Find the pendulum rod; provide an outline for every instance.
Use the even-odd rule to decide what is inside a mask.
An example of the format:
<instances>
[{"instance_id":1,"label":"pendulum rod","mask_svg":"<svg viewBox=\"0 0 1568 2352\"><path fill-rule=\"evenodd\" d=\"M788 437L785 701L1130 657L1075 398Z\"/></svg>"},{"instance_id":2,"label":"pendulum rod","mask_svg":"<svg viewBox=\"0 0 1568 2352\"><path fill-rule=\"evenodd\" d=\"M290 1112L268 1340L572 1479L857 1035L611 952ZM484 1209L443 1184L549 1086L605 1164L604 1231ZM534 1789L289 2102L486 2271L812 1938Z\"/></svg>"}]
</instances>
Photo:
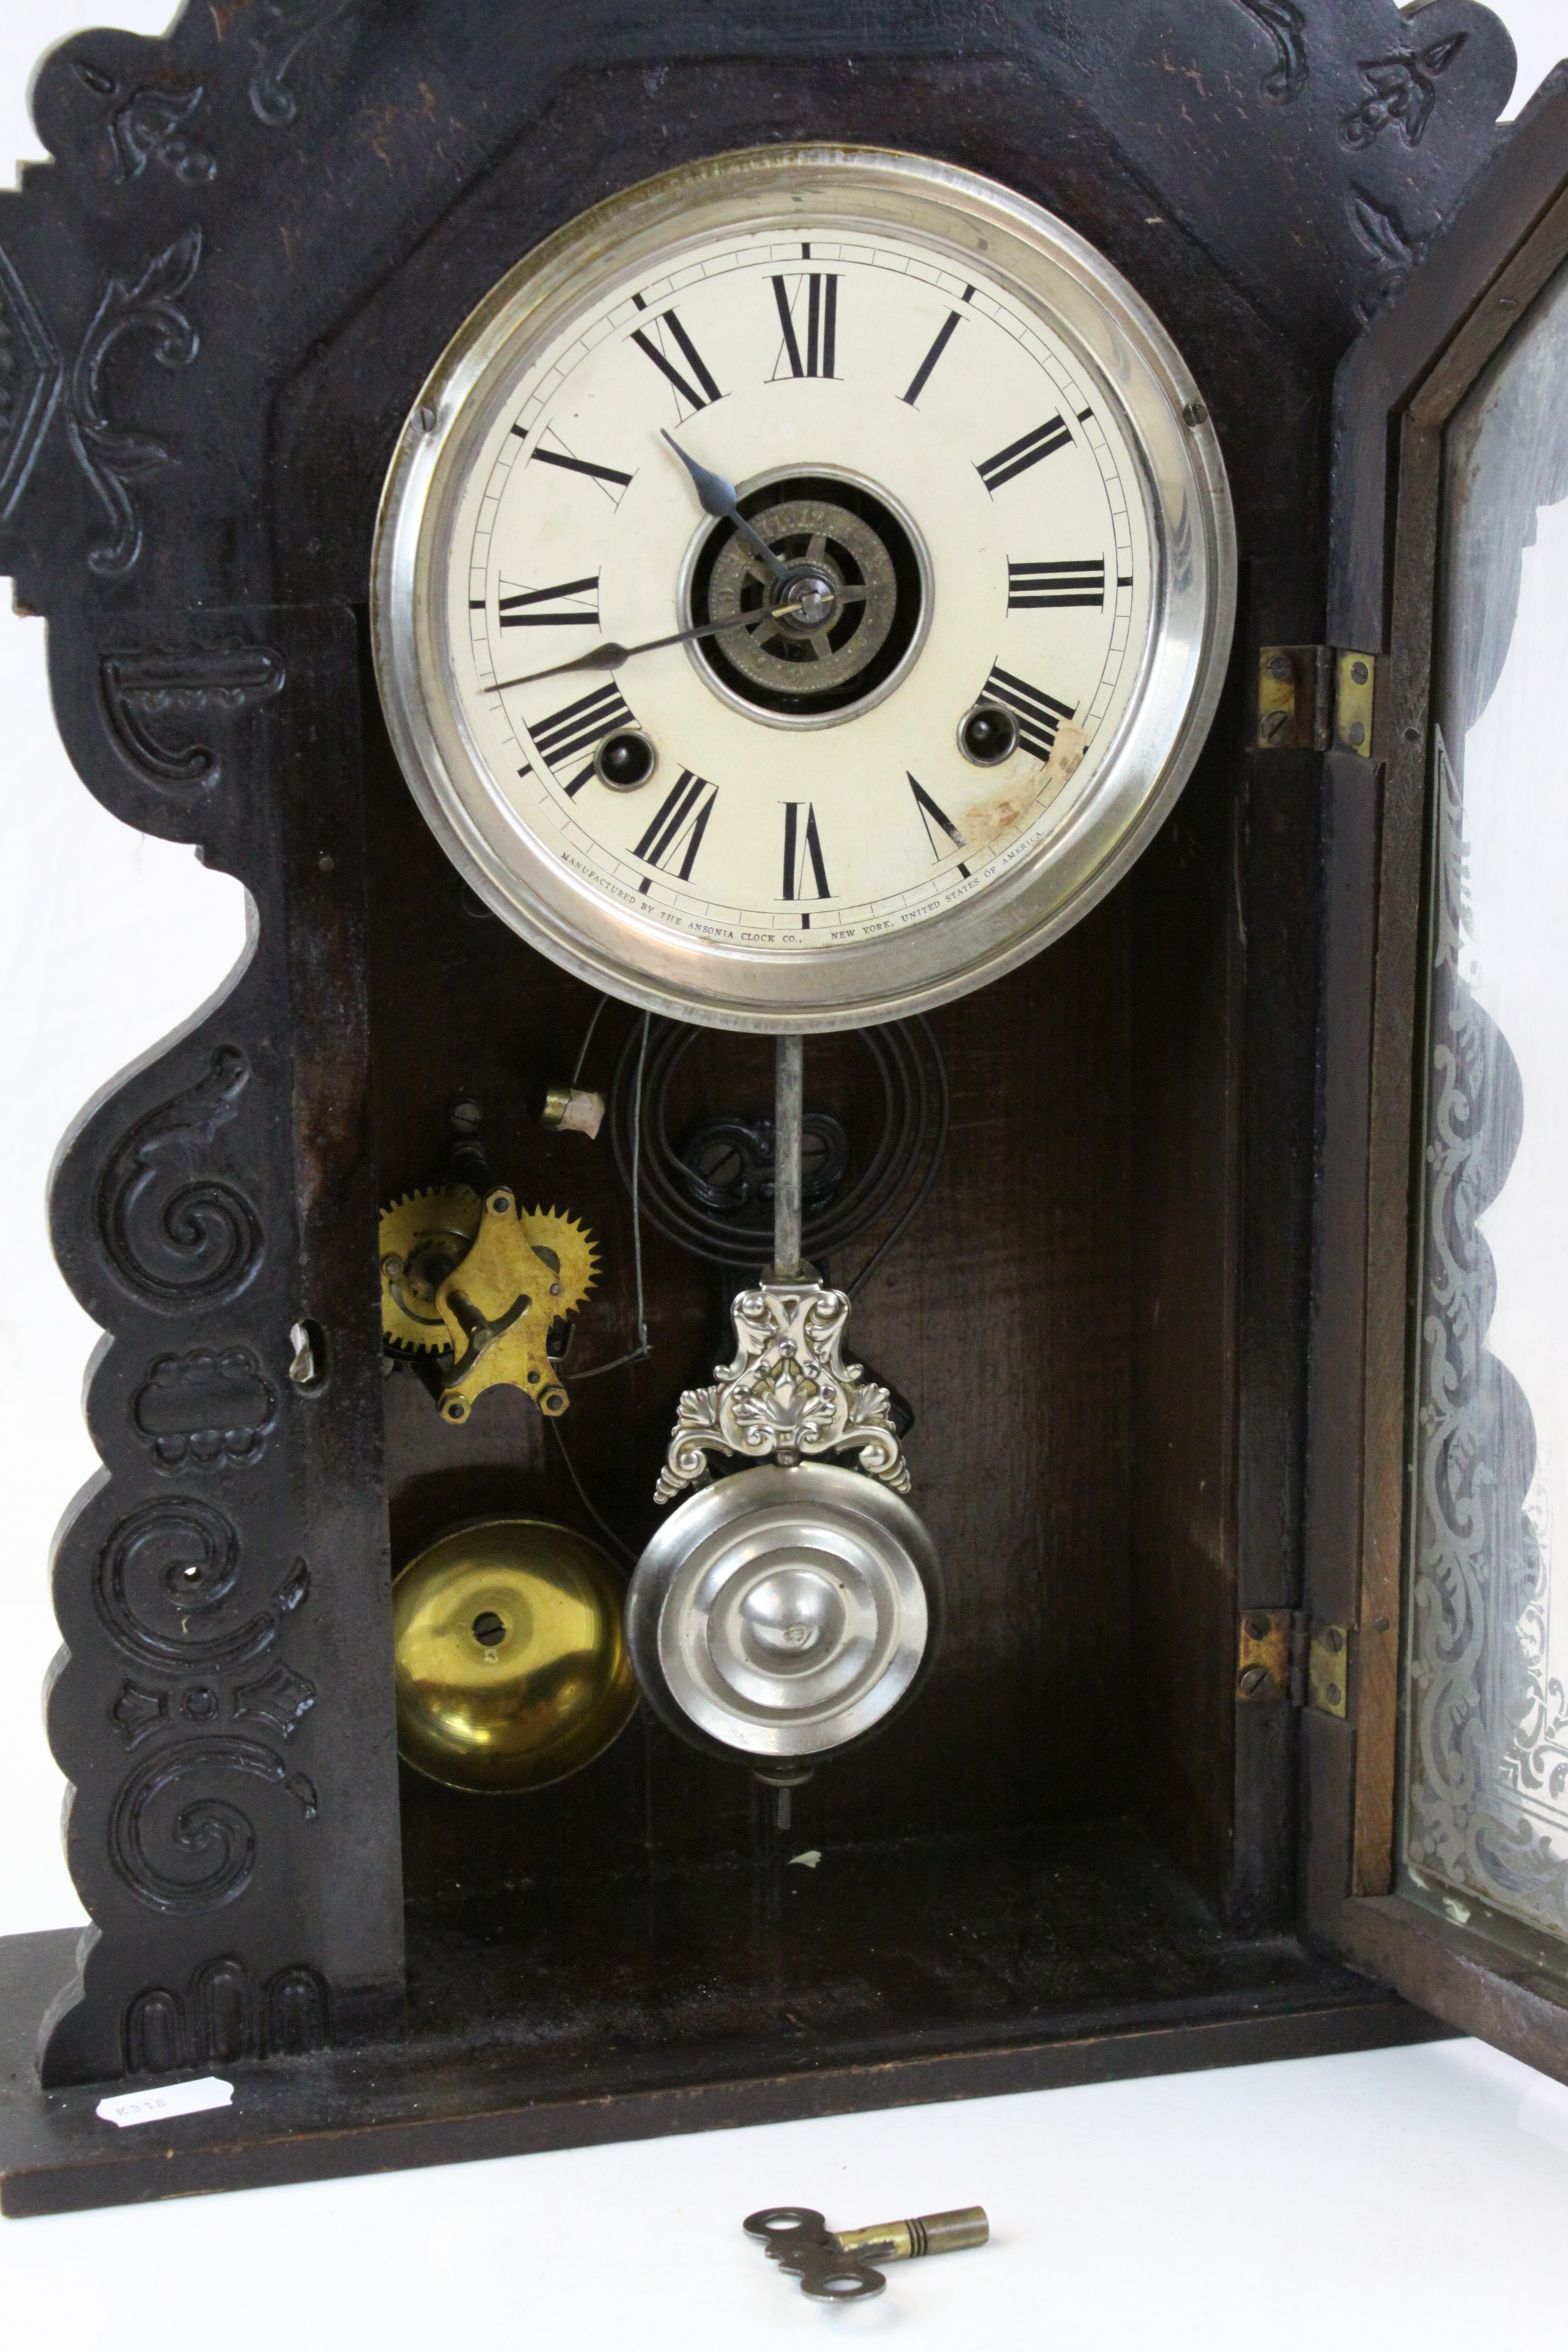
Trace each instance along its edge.
<instances>
[{"instance_id":1,"label":"pendulum rod","mask_svg":"<svg viewBox=\"0 0 1568 2352\"><path fill-rule=\"evenodd\" d=\"M797 1281L802 1272L803 1037L796 1033L777 1038L774 1158L774 1280Z\"/></svg>"}]
</instances>

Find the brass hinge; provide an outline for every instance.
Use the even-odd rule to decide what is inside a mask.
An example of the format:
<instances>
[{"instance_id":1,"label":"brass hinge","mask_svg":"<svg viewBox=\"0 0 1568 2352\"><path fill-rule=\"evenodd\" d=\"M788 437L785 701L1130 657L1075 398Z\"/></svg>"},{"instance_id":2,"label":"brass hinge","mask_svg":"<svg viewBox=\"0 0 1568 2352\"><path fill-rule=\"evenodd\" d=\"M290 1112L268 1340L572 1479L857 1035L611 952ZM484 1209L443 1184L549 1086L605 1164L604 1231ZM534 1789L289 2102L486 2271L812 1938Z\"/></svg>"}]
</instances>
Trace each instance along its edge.
<instances>
[{"instance_id":1,"label":"brass hinge","mask_svg":"<svg viewBox=\"0 0 1568 2352\"><path fill-rule=\"evenodd\" d=\"M1315 749L1321 751L1338 750L1371 759L1377 664L1373 655L1352 650L1297 645L1263 647L1259 654L1256 745L1265 750Z\"/></svg>"},{"instance_id":2,"label":"brass hinge","mask_svg":"<svg viewBox=\"0 0 1568 2352\"><path fill-rule=\"evenodd\" d=\"M1312 1620L1304 1611L1244 1611L1239 1619L1236 1682L1237 1702L1250 1704L1269 1703L1306 1707L1343 1719L1347 1712L1349 1643L1347 1629L1337 1624Z\"/></svg>"}]
</instances>

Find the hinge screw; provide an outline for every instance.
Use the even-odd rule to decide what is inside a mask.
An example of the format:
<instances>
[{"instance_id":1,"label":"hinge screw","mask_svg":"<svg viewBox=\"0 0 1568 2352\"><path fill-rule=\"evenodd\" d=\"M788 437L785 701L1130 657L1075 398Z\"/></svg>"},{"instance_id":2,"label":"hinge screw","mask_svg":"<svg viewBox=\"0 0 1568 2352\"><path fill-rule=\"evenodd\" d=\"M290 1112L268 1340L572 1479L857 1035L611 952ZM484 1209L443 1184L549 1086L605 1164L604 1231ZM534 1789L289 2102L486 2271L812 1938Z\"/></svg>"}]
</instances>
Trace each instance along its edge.
<instances>
[{"instance_id":1,"label":"hinge screw","mask_svg":"<svg viewBox=\"0 0 1568 2352\"><path fill-rule=\"evenodd\" d=\"M1287 682L1291 676L1291 665L1287 656L1282 653L1276 653L1268 662L1268 675L1278 682Z\"/></svg>"},{"instance_id":2,"label":"hinge screw","mask_svg":"<svg viewBox=\"0 0 1568 2352\"><path fill-rule=\"evenodd\" d=\"M1275 710L1264 715L1260 723L1260 735L1263 741L1270 743L1277 741L1285 734L1289 725L1289 716L1286 712Z\"/></svg>"},{"instance_id":3,"label":"hinge screw","mask_svg":"<svg viewBox=\"0 0 1568 2352\"><path fill-rule=\"evenodd\" d=\"M1267 1669L1260 1664L1253 1664L1244 1669L1239 1679L1239 1686L1242 1693L1247 1696L1253 1696L1265 1686L1269 1679Z\"/></svg>"}]
</instances>

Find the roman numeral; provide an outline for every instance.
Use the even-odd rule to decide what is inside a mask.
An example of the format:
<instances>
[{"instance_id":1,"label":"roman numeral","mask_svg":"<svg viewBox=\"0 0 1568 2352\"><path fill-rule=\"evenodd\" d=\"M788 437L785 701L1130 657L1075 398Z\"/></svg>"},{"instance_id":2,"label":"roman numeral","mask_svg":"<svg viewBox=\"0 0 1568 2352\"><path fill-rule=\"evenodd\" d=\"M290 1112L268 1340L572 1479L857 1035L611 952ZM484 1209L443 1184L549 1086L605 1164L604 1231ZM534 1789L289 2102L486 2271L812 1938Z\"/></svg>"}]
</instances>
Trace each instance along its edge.
<instances>
[{"instance_id":1,"label":"roman numeral","mask_svg":"<svg viewBox=\"0 0 1568 2352\"><path fill-rule=\"evenodd\" d=\"M776 274L772 280L784 342L771 381L779 381L787 368L792 377L834 377L835 369L839 276L814 272L790 279ZM798 330L803 312L804 343Z\"/></svg>"},{"instance_id":2,"label":"roman numeral","mask_svg":"<svg viewBox=\"0 0 1568 2352\"><path fill-rule=\"evenodd\" d=\"M819 900L831 896L813 804L786 803L783 866L783 898L797 901L808 895L805 885L808 867L814 887L809 894Z\"/></svg>"},{"instance_id":3,"label":"roman numeral","mask_svg":"<svg viewBox=\"0 0 1568 2352\"><path fill-rule=\"evenodd\" d=\"M942 356L961 321L961 312L953 311L938 333L916 372L906 393L902 396L905 403L915 405Z\"/></svg>"},{"instance_id":4,"label":"roman numeral","mask_svg":"<svg viewBox=\"0 0 1568 2352\"><path fill-rule=\"evenodd\" d=\"M578 756L615 729L636 724L634 717L615 686L607 685L582 696L528 730L539 754L553 768ZM592 774L591 765L566 788L573 795Z\"/></svg>"},{"instance_id":5,"label":"roman numeral","mask_svg":"<svg viewBox=\"0 0 1568 2352\"><path fill-rule=\"evenodd\" d=\"M964 847L964 837L957 826L912 773L906 771L918 814L922 822L933 858L939 860L948 853L937 835L945 836L947 845L958 848Z\"/></svg>"},{"instance_id":6,"label":"roman numeral","mask_svg":"<svg viewBox=\"0 0 1568 2352\"><path fill-rule=\"evenodd\" d=\"M989 675L984 697L1010 709L1017 720L1020 744L1036 758L1047 760L1051 757L1060 723L1075 719L1075 706L1067 705L997 665Z\"/></svg>"},{"instance_id":7,"label":"roman numeral","mask_svg":"<svg viewBox=\"0 0 1568 2352\"><path fill-rule=\"evenodd\" d=\"M559 450L540 445L531 452L532 461L561 469L593 480L618 505L620 492L629 487L633 477L623 470L581 458L563 449Z\"/></svg>"},{"instance_id":8,"label":"roman numeral","mask_svg":"<svg viewBox=\"0 0 1568 2352\"><path fill-rule=\"evenodd\" d=\"M1009 562L1008 611L1083 606L1104 608L1106 581L1104 558L1089 561Z\"/></svg>"},{"instance_id":9,"label":"roman numeral","mask_svg":"<svg viewBox=\"0 0 1568 2352\"><path fill-rule=\"evenodd\" d=\"M681 881L689 882L717 797L717 787L688 770L682 772L632 854L663 872L674 872ZM651 885L651 877L639 885L645 895Z\"/></svg>"},{"instance_id":10,"label":"roman numeral","mask_svg":"<svg viewBox=\"0 0 1568 2352\"><path fill-rule=\"evenodd\" d=\"M1071 443L1072 437L1070 430L1058 414L979 465L977 469L988 490L994 492L1043 459Z\"/></svg>"},{"instance_id":11,"label":"roman numeral","mask_svg":"<svg viewBox=\"0 0 1568 2352\"><path fill-rule=\"evenodd\" d=\"M673 387L679 400L694 412L725 397L698 352L676 310L672 308L651 321L650 328L637 328L631 338ZM665 330L689 372L689 376L664 349Z\"/></svg>"},{"instance_id":12,"label":"roman numeral","mask_svg":"<svg viewBox=\"0 0 1568 2352\"><path fill-rule=\"evenodd\" d=\"M534 626L599 626L599 615L596 602L589 608L546 609L554 605L564 606L567 599L597 595L598 581L597 576L548 588L524 591L501 596L498 601L501 629Z\"/></svg>"}]
</instances>

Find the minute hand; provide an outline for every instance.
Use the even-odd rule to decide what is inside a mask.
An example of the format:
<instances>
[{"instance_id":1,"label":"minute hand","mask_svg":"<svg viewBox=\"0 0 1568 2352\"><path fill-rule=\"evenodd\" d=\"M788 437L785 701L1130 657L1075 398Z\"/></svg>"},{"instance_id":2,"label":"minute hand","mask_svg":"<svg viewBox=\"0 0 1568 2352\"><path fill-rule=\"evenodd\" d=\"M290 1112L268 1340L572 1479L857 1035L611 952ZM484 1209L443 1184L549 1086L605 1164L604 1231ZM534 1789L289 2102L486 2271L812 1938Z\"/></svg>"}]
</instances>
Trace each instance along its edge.
<instances>
[{"instance_id":1,"label":"minute hand","mask_svg":"<svg viewBox=\"0 0 1568 2352\"><path fill-rule=\"evenodd\" d=\"M663 635L630 647L610 641L589 652L550 667L485 687L484 693L497 693L553 676L587 670L615 670L635 655L708 638L733 629L754 627L766 622L798 617L803 608L789 601ZM845 589L838 592L837 601L841 604L864 601L865 589Z\"/></svg>"}]
</instances>

